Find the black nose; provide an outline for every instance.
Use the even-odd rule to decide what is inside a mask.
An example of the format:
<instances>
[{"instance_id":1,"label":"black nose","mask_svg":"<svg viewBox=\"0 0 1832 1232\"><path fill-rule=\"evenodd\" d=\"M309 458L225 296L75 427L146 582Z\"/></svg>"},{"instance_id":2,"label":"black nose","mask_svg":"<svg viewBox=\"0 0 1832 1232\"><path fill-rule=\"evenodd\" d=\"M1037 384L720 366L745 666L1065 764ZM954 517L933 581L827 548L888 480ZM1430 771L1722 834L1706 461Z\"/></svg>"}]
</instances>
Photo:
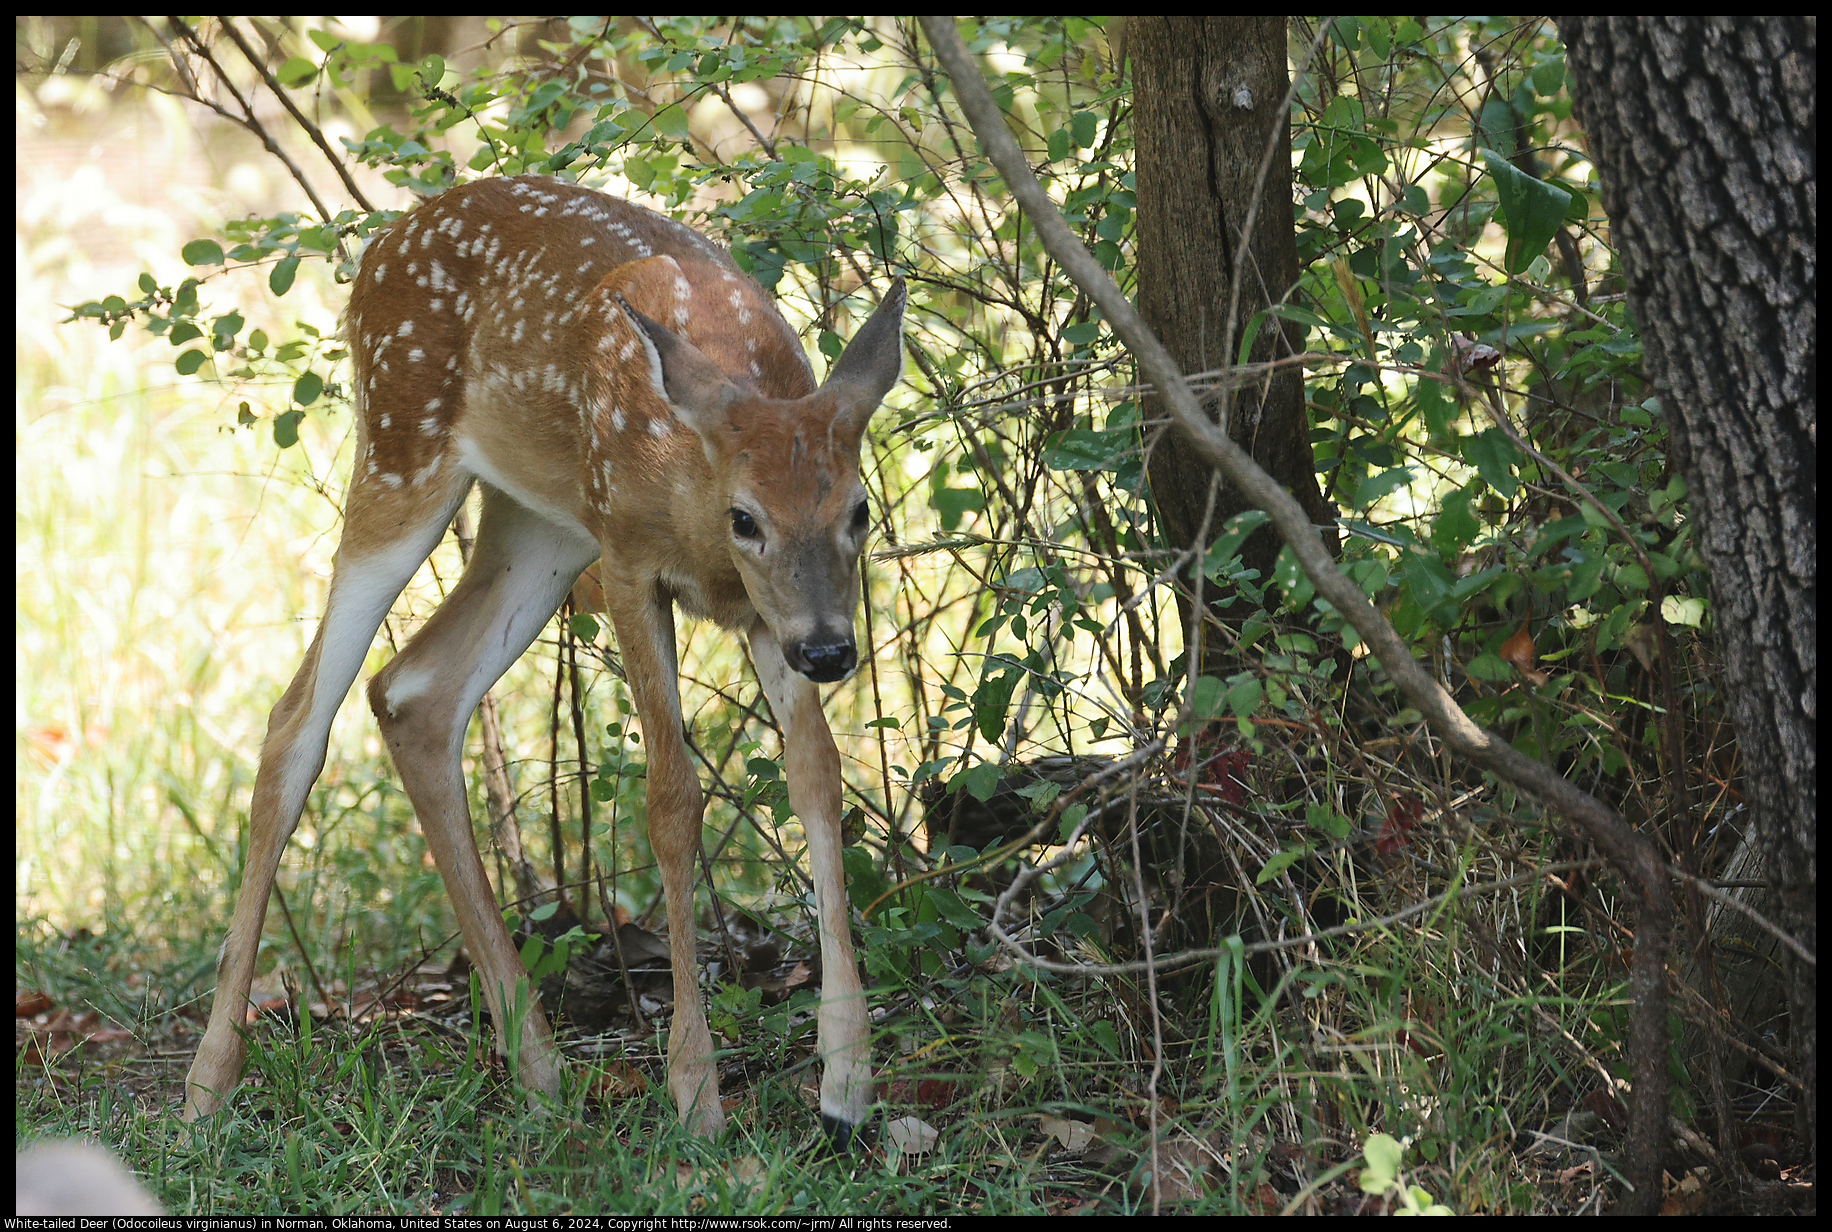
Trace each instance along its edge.
<instances>
[{"instance_id":1,"label":"black nose","mask_svg":"<svg viewBox=\"0 0 1832 1232\"><path fill-rule=\"evenodd\" d=\"M852 671L858 660L854 641L849 637L842 640L823 642L805 642L789 647L785 656L791 668L819 684L839 681Z\"/></svg>"}]
</instances>

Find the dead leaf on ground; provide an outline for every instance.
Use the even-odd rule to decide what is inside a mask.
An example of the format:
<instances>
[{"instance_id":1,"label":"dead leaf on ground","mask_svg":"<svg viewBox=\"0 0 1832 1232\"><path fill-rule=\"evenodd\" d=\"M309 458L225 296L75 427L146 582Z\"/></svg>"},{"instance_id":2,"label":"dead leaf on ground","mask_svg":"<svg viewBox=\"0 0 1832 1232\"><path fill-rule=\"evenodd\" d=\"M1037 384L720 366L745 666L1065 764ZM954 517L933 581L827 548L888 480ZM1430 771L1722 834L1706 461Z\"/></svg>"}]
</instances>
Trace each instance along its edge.
<instances>
[{"instance_id":1,"label":"dead leaf on ground","mask_svg":"<svg viewBox=\"0 0 1832 1232\"><path fill-rule=\"evenodd\" d=\"M674 1170L674 1178L677 1191L696 1191L722 1179L728 1187L750 1188L768 1175L768 1165L758 1157L746 1155L733 1158L717 1165L699 1166L683 1161L677 1161Z\"/></svg>"},{"instance_id":2,"label":"dead leaf on ground","mask_svg":"<svg viewBox=\"0 0 1832 1232\"><path fill-rule=\"evenodd\" d=\"M934 1148L939 1139L939 1131L918 1118L906 1116L891 1120L886 1127L886 1139L892 1150L902 1155L911 1156L925 1154Z\"/></svg>"},{"instance_id":3,"label":"dead leaf on ground","mask_svg":"<svg viewBox=\"0 0 1832 1232\"><path fill-rule=\"evenodd\" d=\"M947 1109L969 1091L968 1079L962 1076L930 1075L922 1077L907 1077L894 1079L884 1085L881 1096L887 1103L916 1106L936 1111Z\"/></svg>"},{"instance_id":4,"label":"dead leaf on ground","mask_svg":"<svg viewBox=\"0 0 1832 1232\"><path fill-rule=\"evenodd\" d=\"M1141 1173L1144 1201L1156 1205L1195 1200L1213 1193L1223 1179L1225 1134L1218 1128L1201 1140L1185 1134L1160 1143L1156 1157L1157 1173L1152 1172L1152 1160L1148 1151L1143 1156L1144 1167Z\"/></svg>"},{"instance_id":5,"label":"dead leaf on ground","mask_svg":"<svg viewBox=\"0 0 1832 1232\"><path fill-rule=\"evenodd\" d=\"M641 1097L648 1089L649 1083L645 1074L635 1066L626 1061L613 1061L600 1066L591 1077L586 1098L601 1101L620 1101Z\"/></svg>"},{"instance_id":6,"label":"dead leaf on ground","mask_svg":"<svg viewBox=\"0 0 1832 1232\"><path fill-rule=\"evenodd\" d=\"M1707 1190L1699 1171L1694 1170L1669 1187L1660 1210L1661 1216L1677 1216L1694 1214L1702 1207L1708 1196Z\"/></svg>"},{"instance_id":7,"label":"dead leaf on ground","mask_svg":"<svg viewBox=\"0 0 1832 1232\"><path fill-rule=\"evenodd\" d=\"M1065 1149L1077 1152L1084 1151L1096 1138L1094 1126L1088 1123L1075 1121L1069 1118L1045 1114L1040 1118L1043 1132L1052 1137Z\"/></svg>"}]
</instances>

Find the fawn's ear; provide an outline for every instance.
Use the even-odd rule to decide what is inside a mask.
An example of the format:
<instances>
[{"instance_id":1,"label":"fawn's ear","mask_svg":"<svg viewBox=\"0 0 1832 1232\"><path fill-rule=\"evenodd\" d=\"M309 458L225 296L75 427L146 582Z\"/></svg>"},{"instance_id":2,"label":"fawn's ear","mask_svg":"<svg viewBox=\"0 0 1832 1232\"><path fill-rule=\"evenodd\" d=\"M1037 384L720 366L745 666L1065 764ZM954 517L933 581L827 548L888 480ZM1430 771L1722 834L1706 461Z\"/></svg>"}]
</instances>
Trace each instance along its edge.
<instances>
[{"instance_id":1,"label":"fawn's ear","mask_svg":"<svg viewBox=\"0 0 1832 1232\"><path fill-rule=\"evenodd\" d=\"M880 402L899 379L902 366L902 323L907 297L906 281L901 276L893 280L881 303L855 335L835 363L820 390L836 395L838 415L859 431Z\"/></svg>"},{"instance_id":2,"label":"fawn's ear","mask_svg":"<svg viewBox=\"0 0 1832 1232\"><path fill-rule=\"evenodd\" d=\"M719 428L726 426L726 410L743 396L741 390L692 344L633 307L619 295L618 304L636 326L636 336L646 352L652 386L680 420L709 443Z\"/></svg>"}]
</instances>

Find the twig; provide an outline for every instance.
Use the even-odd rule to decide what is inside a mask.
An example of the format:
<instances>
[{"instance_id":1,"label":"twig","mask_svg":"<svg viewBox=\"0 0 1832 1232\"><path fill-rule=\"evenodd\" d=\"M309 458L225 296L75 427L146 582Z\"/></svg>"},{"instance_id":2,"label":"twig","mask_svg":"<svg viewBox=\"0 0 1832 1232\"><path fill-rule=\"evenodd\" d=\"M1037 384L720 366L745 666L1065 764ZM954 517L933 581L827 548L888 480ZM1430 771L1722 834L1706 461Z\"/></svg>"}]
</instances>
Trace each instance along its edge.
<instances>
[{"instance_id":1,"label":"twig","mask_svg":"<svg viewBox=\"0 0 1832 1232\"><path fill-rule=\"evenodd\" d=\"M216 109L258 137L265 149L285 166L314 206L321 218L328 222L332 213L313 188L301 169L279 146L256 116L252 105L240 92L229 75L194 29L181 16L168 16L168 20L184 42L212 68L224 88L235 100L241 109L241 116L233 116L220 108ZM231 37L239 42L239 37L231 30ZM228 21L225 17L223 21L226 29Z\"/></svg>"},{"instance_id":2,"label":"twig","mask_svg":"<svg viewBox=\"0 0 1832 1232\"><path fill-rule=\"evenodd\" d=\"M1675 865L1668 864L1667 871L1673 877L1689 884L1701 895L1743 914L1759 927L1772 935L1798 956L1805 963L1816 966L1816 952L1806 949L1795 937L1744 902L1724 892L1722 888ZM1754 883L1760 887L1764 883Z\"/></svg>"},{"instance_id":3,"label":"twig","mask_svg":"<svg viewBox=\"0 0 1832 1232\"><path fill-rule=\"evenodd\" d=\"M365 211L374 212L373 208L348 172L343 160L333 150L319 127L296 106L290 96L234 27L231 16L219 16L218 20L224 32L235 44L271 91L321 151L344 184L354 201ZM329 222L332 216L323 212L325 206L312 195L324 221ZM311 189L307 185L306 190L311 196Z\"/></svg>"}]
</instances>

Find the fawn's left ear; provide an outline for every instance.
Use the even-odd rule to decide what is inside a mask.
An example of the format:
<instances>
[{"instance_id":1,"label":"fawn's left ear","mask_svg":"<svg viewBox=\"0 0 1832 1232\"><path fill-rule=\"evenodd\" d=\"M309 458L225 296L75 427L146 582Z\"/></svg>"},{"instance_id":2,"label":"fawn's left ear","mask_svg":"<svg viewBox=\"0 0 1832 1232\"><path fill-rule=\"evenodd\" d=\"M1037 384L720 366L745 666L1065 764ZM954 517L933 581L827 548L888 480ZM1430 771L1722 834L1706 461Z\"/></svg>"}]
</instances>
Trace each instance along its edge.
<instances>
[{"instance_id":1,"label":"fawn's left ear","mask_svg":"<svg viewBox=\"0 0 1832 1232\"><path fill-rule=\"evenodd\" d=\"M851 340L823 382L821 391L836 394L840 415L862 430L864 423L900 377L902 365L902 322L907 296L905 279L896 277L878 307Z\"/></svg>"}]
</instances>

